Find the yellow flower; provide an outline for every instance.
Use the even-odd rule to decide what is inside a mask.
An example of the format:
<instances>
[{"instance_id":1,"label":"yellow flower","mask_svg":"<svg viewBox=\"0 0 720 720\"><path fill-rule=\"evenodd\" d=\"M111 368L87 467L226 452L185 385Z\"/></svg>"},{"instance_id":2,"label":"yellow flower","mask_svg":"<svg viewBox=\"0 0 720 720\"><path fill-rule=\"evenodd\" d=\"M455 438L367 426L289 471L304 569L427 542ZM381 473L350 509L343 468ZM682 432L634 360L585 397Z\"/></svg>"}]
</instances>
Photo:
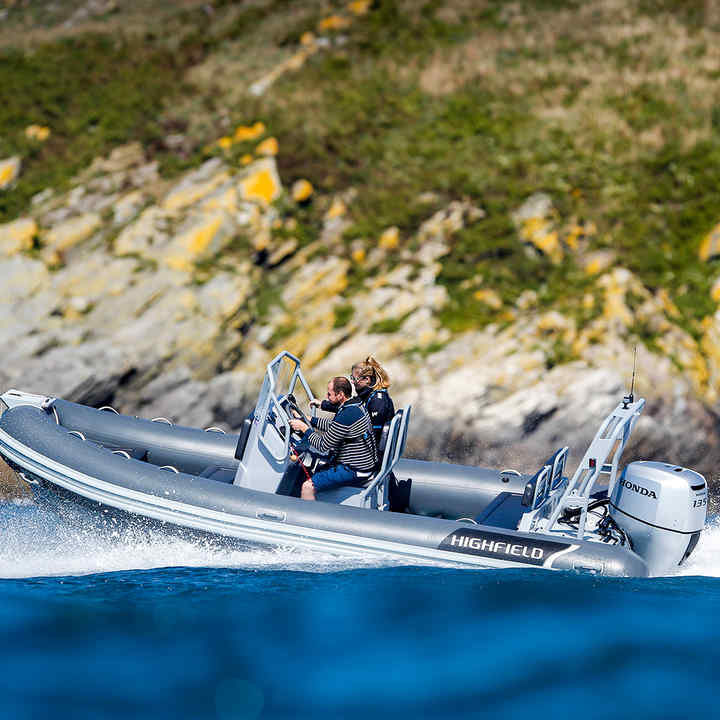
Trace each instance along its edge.
<instances>
[{"instance_id":1,"label":"yellow flower","mask_svg":"<svg viewBox=\"0 0 720 720\"><path fill-rule=\"evenodd\" d=\"M712 299L716 302L720 302L720 277L713 285L711 291L711 295Z\"/></svg>"},{"instance_id":2,"label":"yellow flower","mask_svg":"<svg viewBox=\"0 0 720 720\"><path fill-rule=\"evenodd\" d=\"M295 202L303 202L310 198L314 191L312 184L307 179L300 179L293 184L292 191L292 197Z\"/></svg>"},{"instance_id":3,"label":"yellow flower","mask_svg":"<svg viewBox=\"0 0 720 720\"><path fill-rule=\"evenodd\" d=\"M29 126L25 130L25 134L27 138L43 142L48 139L51 133L50 129L47 127L34 124Z\"/></svg>"},{"instance_id":4,"label":"yellow flower","mask_svg":"<svg viewBox=\"0 0 720 720\"><path fill-rule=\"evenodd\" d=\"M365 15L368 11L371 4L371 0L354 0L349 3L348 7L351 12L356 15L359 16Z\"/></svg>"},{"instance_id":5,"label":"yellow flower","mask_svg":"<svg viewBox=\"0 0 720 720\"><path fill-rule=\"evenodd\" d=\"M386 250L392 250L398 247L400 238L399 235L399 230L395 225L385 230L381 235L379 239L379 247Z\"/></svg>"},{"instance_id":6,"label":"yellow flower","mask_svg":"<svg viewBox=\"0 0 720 720\"><path fill-rule=\"evenodd\" d=\"M312 32L308 31L303 33L300 39L300 44L306 47L315 44L316 40L315 36Z\"/></svg>"},{"instance_id":7,"label":"yellow flower","mask_svg":"<svg viewBox=\"0 0 720 720\"><path fill-rule=\"evenodd\" d=\"M338 15L332 15L325 18L318 23L318 30L322 32L330 30L334 31L337 30L342 30L350 25L350 20Z\"/></svg>"},{"instance_id":8,"label":"yellow flower","mask_svg":"<svg viewBox=\"0 0 720 720\"><path fill-rule=\"evenodd\" d=\"M261 122L257 122L250 126L238 126L235 131L234 136L234 140L237 142L248 140L253 140L261 136L265 131L265 125Z\"/></svg>"},{"instance_id":9,"label":"yellow flower","mask_svg":"<svg viewBox=\"0 0 720 720\"><path fill-rule=\"evenodd\" d=\"M325 215L325 220L329 220L341 217L346 214L347 209L343 201L339 198L334 198L331 206L328 210Z\"/></svg>"},{"instance_id":10,"label":"yellow flower","mask_svg":"<svg viewBox=\"0 0 720 720\"><path fill-rule=\"evenodd\" d=\"M479 289L473 295L474 299L484 303L493 309L497 310L502 307L502 301L498 294L493 289Z\"/></svg>"},{"instance_id":11,"label":"yellow flower","mask_svg":"<svg viewBox=\"0 0 720 720\"><path fill-rule=\"evenodd\" d=\"M273 156L278 154L279 149L279 145L277 139L273 137L269 137L258 145L255 150L258 155L262 155Z\"/></svg>"},{"instance_id":12,"label":"yellow flower","mask_svg":"<svg viewBox=\"0 0 720 720\"><path fill-rule=\"evenodd\" d=\"M232 138L227 136L223 136L218 141L218 145L224 150L228 150L232 146L233 142Z\"/></svg>"}]
</instances>

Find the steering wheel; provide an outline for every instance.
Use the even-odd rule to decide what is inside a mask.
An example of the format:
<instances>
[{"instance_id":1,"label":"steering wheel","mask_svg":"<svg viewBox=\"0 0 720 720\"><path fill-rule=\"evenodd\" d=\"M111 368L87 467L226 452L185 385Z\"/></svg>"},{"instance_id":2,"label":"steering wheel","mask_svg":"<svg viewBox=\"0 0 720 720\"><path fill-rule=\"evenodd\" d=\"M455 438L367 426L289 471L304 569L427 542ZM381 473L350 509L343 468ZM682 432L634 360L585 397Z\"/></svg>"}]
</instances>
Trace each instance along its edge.
<instances>
[{"instance_id":1,"label":"steering wheel","mask_svg":"<svg viewBox=\"0 0 720 720\"><path fill-rule=\"evenodd\" d=\"M309 427L311 426L310 422L302 411L298 406L297 402L293 394L289 394L280 403L291 418L295 418L297 413L297 419L299 419ZM302 435L296 431L292 430L290 436L294 443L297 444L302 440Z\"/></svg>"}]
</instances>

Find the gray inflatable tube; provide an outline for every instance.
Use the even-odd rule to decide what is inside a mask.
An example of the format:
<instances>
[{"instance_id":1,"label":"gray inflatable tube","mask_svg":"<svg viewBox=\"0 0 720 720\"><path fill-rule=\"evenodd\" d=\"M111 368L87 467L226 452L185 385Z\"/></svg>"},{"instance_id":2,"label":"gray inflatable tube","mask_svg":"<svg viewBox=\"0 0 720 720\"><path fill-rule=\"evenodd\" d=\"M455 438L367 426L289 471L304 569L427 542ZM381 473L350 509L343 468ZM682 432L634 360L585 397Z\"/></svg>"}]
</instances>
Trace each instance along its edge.
<instances>
[{"instance_id":1,"label":"gray inflatable tube","mask_svg":"<svg viewBox=\"0 0 720 720\"><path fill-rule=\"evenodd\" d=\"M532 567L584 571L617 576L647 576L645 562L628 548L568 538L520 533L501 524L502 512L517 502L526 478L501 477L498 471L402 459L394 469L400 486L407 489L407 512L384 512L322 502L310 503L297 498L257 491L231 484L239 462L235 457L239 436L199 430L105 412L57 399L48 411L25 404L7 410L0 419L0 455L16 469L42 482L47 487L62 490L92 503L223 536L276 545L298 545L343 553L380 556L402 560L482 567ZM493 518L490 525L482 518Z\"/></svg>"}]
</instances>

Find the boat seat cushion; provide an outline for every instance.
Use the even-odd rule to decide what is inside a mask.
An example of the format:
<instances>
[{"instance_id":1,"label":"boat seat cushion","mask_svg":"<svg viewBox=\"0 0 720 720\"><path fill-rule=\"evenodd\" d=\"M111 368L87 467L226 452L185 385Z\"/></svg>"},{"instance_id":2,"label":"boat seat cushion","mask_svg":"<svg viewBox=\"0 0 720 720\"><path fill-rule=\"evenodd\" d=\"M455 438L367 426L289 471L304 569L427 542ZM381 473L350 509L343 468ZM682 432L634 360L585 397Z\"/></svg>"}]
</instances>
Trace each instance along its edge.
<instances>
[{"instance_id":1,"label":"boat seat cushion","mask_svg":"<svg viewBox=\"0 0 720 720\"><path fill-rule=\"evenodd\" d=\"M332 488L317 493L317 501L326 502L350 506L360 507L362 504L361 496L365 488L361 487L344 485Z\"/></svg>"}]
</instances>

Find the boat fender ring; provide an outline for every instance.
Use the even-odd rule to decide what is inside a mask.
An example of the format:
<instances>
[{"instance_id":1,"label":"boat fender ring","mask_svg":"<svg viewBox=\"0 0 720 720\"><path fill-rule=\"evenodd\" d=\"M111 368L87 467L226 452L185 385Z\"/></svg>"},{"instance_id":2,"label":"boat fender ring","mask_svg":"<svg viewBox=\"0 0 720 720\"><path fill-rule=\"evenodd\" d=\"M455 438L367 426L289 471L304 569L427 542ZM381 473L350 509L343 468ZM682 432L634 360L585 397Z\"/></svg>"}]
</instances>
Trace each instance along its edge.
<instances>
[{"instance_id":1,"label":"boat fender ring","mask_svg":"<svg viewBox=\"0 0 720 720\"><path fill-rule=\"evenodd\" d=\"M205 428L204 432L215 432L223 434L226 434L224 430L216 426L210 426L212 427Z\"/></svg>"},{"instance_id":2,"label":"boat fender ring","mask_svg":"<svg viewBox=\"0 0 720 720\"><path fill-rule=\"evenodd\" d=\"M165 466L160 466L160 468L158 469L170 471L176 474L179 474L179 470L175 467L171 465L163 465Z\"/></svg>"},{"instance_id":3,"label":"boat fender ring","mask_svg":"<svg viewBox=\"0 0 720 720\"><path fill-rule=\"evenodd\" d=\"M164 417L157 417L152 419L152 422L161 422L172 426L174 424L170 420Z\"/></svg>"},{"instance_id":4,"label":"boat fender ring","mask_svg":"<svg viewBox=\"0 0 720 720\"><path fill-rule=\"evenodd\" d=\"M127 451L119 449L120 450L114 450L113 453L119 455L123 456L127 459L131 459L131 457Z\"/></svg>"},{"instance_id":5,"label":"boat fender ring","mask_svg":"<svg viewBox=\"0 0 720 720\"><path fill-rule=\"evenodd\" d=\"M107 405L99 408L99 411L110 412L115 413L113 414L120 415L118 414L120 413L111 406Z\"/></svg>"},{"instance_id":6,"label":"boat fender ring","mask_svg":"<svg viewBox=\"0 0 720 720\"><path fill-rule=\"evenodd\" d=\"M502 482L506 483L510 481L510 476L522 477L521 473L513 469L503 469L500 473L500 478Z\"/></svg>"},{"instance_id":7,"label":"boat fender ring","mask_svg":"<svg viewBox=\"0 0 720 720\"><path fill-rule=\"evenodd\" d=\"M85 441L86 439L85 435L81 432L76 430L67 431L69 435L74 435Z\"/></svg>"},{"instance_id":8,"label":"boat fender ring","mask_svg":"<svg viewBox=\"0 0 720 720\"><path fill-rule=\"evenodd\" d=\"M476 520L472 518L467 517L457 518L456 522L461 522L473 524L478 524Z\"/></svg>"}]
</instances>

